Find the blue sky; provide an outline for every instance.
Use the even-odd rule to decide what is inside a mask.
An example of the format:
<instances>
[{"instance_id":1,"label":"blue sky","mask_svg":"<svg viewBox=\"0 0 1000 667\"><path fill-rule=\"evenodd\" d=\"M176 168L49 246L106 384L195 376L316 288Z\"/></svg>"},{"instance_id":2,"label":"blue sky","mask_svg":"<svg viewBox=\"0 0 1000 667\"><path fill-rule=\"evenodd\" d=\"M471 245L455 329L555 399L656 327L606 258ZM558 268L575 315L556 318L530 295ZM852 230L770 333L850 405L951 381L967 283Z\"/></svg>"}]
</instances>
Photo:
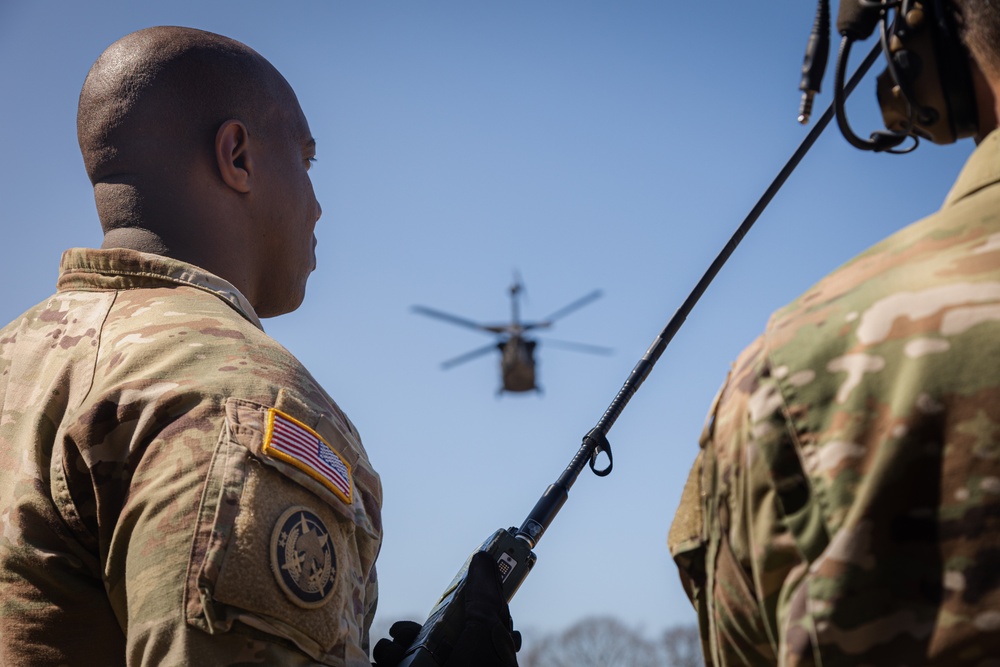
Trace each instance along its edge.
<instances>
[{"instance_id":1,"label":"blue sky","mask_svg":"<svg viewBox=\"0 0 1000 667\"><path fill-rule=\"evenodd\" d=\"M38 2L3 0L0 12L0 223L5 231L0 264L0 320L8 321L52 291L62 249L100 244L99 226L75 138L76 99L87 70L107 45L130 31L158 24L194 26L238 38L268 57L295 88L319 146L312 179L325 213L318 226L318 264L303 308L265 323L265 329L301 358L356 423L385 486L380 621L423 617L469 551L496 528L519 525L547 485L556 479L617 392L633 366L806 133L797 123L799 66L816 7L802 1L695 3L584 0L208 2ZM650 631L695 620L665 548L665 537L696 447L704 415L732 360L763 328L769 314L875 240L938 208L972 145L926 146L903 157L858 153L831 129L820 139L703 299L611 432L616 470L604 480L583 472L558 518L537 547L538 564L511 605L516 625L526 629L553 631L589 615L610 614ZM420 303L479 321L503 321L509 312L506 290L516 269L527 284L524 316L538 318L599 287L605 297L560 321L552 337L613 347L610 358L539 347L541 395L495 397L499 366L490 355L444 373L438 363L490 341L481 334L416 316L409 307ZM879 123L871 74L848 105L856 130L865 135ZM817 106L828 104L831 74Z\"/></svg>"}]
</instances>

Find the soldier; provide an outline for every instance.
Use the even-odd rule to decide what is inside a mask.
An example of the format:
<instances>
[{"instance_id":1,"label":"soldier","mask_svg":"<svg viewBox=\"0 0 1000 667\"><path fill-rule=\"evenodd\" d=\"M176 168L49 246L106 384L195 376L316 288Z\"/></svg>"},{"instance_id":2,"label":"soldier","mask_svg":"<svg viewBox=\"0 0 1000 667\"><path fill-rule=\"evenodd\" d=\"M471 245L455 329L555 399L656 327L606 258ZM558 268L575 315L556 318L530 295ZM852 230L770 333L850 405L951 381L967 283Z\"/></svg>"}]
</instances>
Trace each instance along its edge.
<instances>
[{"instance_id":1,"label":"soldier","mask_svg":"<svg viewBox=\"0 0 1000 667\"><path fill-rule=\"evenodd\" d=\"M381 544L381 486L354 426L299 361L262 331L260 320L297 309L316 261L314 229L321 212L307 173L317 147L290 85L263 57L235 40L188 28L156 27L130 34L109 47L93 65L79 98L78 138L105 236L101 249L68 249L62 259L56 294L0 330L0 663L8 667L62 665L369 665L368 632L377 600L375 560ZM516 665L507 609L493 564L476 560L467 629L450 665ZM380 665L394 665L413 630L395 643L386 642Z\"/></svg>"},{"instance_id":2,"label":"soldier","mask_svg":"<svg viewBox=\"0 0 1000 667\"><path fill-rule=\"evenodd\" d=\"M670 548L698 614L706 662L713 666L754 665L999 665L1000 657L1000 169L1000 132L995 131L1000 95L1000 7L989 0L957 1L962 38L971 53L979 115L979 142L939 212L898 232L840 268L771 318L764 334L740 355L709 413L698 456L670 531Z\"/></svg>"}]
</instances>

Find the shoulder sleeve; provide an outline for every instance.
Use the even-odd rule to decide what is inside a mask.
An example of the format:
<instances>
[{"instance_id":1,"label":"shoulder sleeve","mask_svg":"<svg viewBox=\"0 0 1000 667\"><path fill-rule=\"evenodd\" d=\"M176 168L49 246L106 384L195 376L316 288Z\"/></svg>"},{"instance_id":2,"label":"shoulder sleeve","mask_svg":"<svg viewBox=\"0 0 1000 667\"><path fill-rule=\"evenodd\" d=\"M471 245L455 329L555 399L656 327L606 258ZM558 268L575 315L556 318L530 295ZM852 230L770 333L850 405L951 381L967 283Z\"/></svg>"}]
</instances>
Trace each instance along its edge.
<instances>
[{"instance_id":1,"label":"shoulder sleeve","mask_svg":"<svg viewBox=\"0 0 1000 667\"><path fill-rule=\"evenodd\" d=\"M698 614L705 657L708 665L775 665L778 660L780 627L789 621L788 604L796 590L803 560L786 524L788 497L774 472L782 456L795 456L783 401L768 360L763 337L749 346L738 358L709 415L701 440L702 450L692 472L671 533L671 549ZM690 516L700 517L700 530L695 531Z\"/></svg>"},{"instance_id":2,"label":"shoulder sleeve","mask_svg":"<svg viewBox=\"0 0 1000 667\"><path fill-rule=\"evenodd\" d=\"M149 444L121 517L112 547L125 555L116 563L124 598L120 607L126 615L131 664L318 664L368 667L367 632L377 595L374 562L381 542L380 483L351 432L332 415L282 392L273 406L229 398L216 432L192 430L165 435ZM214 437L210 457L200 466L184 455L194 440Z\"/></svg>"},{"instance_id":3,"label":"shoulder sleeve","mask_svg":"<svg viewBox=\"0 0 1000 667\"><path fill-rule=\"evenodd\" d=\"M370 583L381 538L378 481L350 434L344 432L327 416L304 411L301 403L280 395L277 408L230 400L226 407L226 430L220 442L201 504L185 593L185 616L189 623L208 632L228 631L238 624L290 641L312 658L327 664L367 664L364 647Z\"/></svg>"}]
</instances>

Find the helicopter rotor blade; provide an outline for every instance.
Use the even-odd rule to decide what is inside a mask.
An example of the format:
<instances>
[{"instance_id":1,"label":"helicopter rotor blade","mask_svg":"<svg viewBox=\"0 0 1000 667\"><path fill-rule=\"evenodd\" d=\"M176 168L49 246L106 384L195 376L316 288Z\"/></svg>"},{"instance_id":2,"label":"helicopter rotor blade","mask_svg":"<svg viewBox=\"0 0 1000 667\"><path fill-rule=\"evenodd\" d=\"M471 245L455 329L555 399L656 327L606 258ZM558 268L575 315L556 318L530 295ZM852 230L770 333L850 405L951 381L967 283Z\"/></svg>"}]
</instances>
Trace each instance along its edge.
<instances>
[{"instance_id":1,"label":"helicopter rotor blade","mask_svg":"<svg viewBox=\"0 0 1000 667\"><path fill-rule=\"evenodd\" d=\"M497 343L492 343L485 346L478 348L454 358L442 362L441 366L443 370L447 370L453 367L484 355L496 349Z\"/></svg>"},{"instance_id":2,"label":"helicopter rotor blade","mask_svg":"<svg viewBox=\"0 0 1000 667\"><path fill-rule=\"evenodd\" d=\"M460 326L481 331L496 333L503 333L507 328L500 326L486 325L475 322L471 320L440 311L423 306L416 305L411 308L415 312L429 317L441 320Z\"/></svg>"},{"instance_id":3,"label":"helicopter rotor blade","mask_svg":"<svg viewBox=\"0 0 1000 667\"><path fill-rule=\"evenodd\" d=\"M581 308L602 296L602 291L598 289L576 300L551 314L547 317L540 321L526 324L522 327L526 330L538 328L546 328L550 326L557 320Z\"/></svg>"},{"instance_id":4,"label":"helicopter rotor blade","mask_svg":"<svg viewBox=\"0 0 1000 667\"><path fill-rule=\"evenodd\" d=\"M613 349L607 347L567 341L544 338L538 341L540 344L573 351L602 355L610 355L614 353Z\"/></svg>"}]
</instances>

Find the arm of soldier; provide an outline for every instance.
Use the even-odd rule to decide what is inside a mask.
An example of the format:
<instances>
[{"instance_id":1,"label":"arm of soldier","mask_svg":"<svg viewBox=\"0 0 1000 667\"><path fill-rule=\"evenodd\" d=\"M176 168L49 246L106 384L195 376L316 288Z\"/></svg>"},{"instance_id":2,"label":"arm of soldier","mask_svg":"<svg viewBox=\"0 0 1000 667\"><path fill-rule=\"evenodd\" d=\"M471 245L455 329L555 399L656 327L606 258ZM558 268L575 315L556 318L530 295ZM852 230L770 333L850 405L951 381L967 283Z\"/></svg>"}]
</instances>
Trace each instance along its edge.
<instances>
[{"instance_id":1,"label":"arm of soldier","mask_svg":"<svg viewBox=\"0 0 1000 667\"><path fill-rule=\"evenodd\" d=\"M303 653L250 632L221 632L212 634L187 622L187 604L200 593L186 586L196 531L206 526L199 518L203 505L221 494L222 468L232 464L219 449L222 443L223 420L211 415L188 414L168 425L145 446L132 478L128 495L110 544L105 574L110 597L127 637L127 664L137 666L202 664L225 665L250 664L309 664ZM258 585L253 581L246 581L248 588Z\"/></svg>"},{"instance_id":2,"label":"arm of soldier","mask_svg":"<svg viewBox=\"0 0 1000 667\"><path fill-rule=\"evenodd\" d=\"M365 598L367 604L363 627L362 647L365 652L370 654L373 646L373 642L370 632L377 611L378 595L378 588L376 567L373 567L366 586Z\"/></svg>"},{"instance_id":3,"label":"arm of soldier","mask_svg":"<svg viewBox=\"0 0 1000 667\"><path fill-rule=\"evenodd\" d=\"M774 583L770 569L776 552L768 552L773 546L769 541L781 528L767 508L769 480L760 467L760 459L755 455L753 422L755 413L767 408L766 394L760 392L767 367L760 339L742 353L713 404L700 440L701 450L684 491L670 535L671 551L680 569L682 581L697 610L705 658L708 665L769 665L775 663L774 633L768 606L772 601L766 592Z\"/></svg>"},{"instance_id":4,"label":"arm of soldier","mask_svg":"<svg viewBox=\"0 0 1000 667\"><path fill-rule=\"evenodd\" d=\"M148 444L133 477L128 499L116 530L108 562L109 587L127 631L129 665L213 664L368 665L363 639L366 600L375 583L358 572L362 559L354 535L359 531L350 506L334 507L332 497L323 497L260 458L268 407L230 400L222 420L202 419L195 414L176 420Z\"/></svg>"},{"instance_id":5,"label":"arm of soldier","mask_svg":"<svg viewBox=\"0 0 1000 667\"><path fill-rule=\"evenodd\" d=\"M735 390L725 395L719 406L715 448L726 451L715 475L730 482L720 482L718 487L729 490L728 511L717 512L720 526L728 520L728 535L724 540L732 557L731 568L725 569L726 552L720 554L719 589L734 590L736 580L746 581L748 595L753 599L754 607L746 606L728 622L744 630L724 630L727 634L741 638L731 643L755 646L763 664L772 664L781 656L781 662L796 653L797 660L809 659L810 639L802 618L801 587L813 549L824 546L811 540L818 516L803 469L785 393L787 372L773 367L762 339L757 341L739 359Z\"/></svg>"}]
</instances>

